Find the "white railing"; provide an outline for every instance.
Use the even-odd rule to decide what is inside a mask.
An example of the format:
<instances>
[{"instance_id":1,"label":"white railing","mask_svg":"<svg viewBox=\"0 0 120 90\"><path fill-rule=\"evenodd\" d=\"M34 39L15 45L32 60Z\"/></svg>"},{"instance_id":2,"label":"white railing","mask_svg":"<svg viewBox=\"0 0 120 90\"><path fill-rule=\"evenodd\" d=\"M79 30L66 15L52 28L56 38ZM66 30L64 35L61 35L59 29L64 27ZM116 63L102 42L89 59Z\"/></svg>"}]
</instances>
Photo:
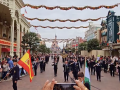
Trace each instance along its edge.
<instances>
[{"instance_id":1,"label":"white railing","mask_svg":"<svg viewBox=\"0 0 120 90\"><path fill-rule=\"evenodd\" d=\"M9 0L0 0L0 4L2 4L8 7L9 7Z\"/></svg>"}]
</instances>

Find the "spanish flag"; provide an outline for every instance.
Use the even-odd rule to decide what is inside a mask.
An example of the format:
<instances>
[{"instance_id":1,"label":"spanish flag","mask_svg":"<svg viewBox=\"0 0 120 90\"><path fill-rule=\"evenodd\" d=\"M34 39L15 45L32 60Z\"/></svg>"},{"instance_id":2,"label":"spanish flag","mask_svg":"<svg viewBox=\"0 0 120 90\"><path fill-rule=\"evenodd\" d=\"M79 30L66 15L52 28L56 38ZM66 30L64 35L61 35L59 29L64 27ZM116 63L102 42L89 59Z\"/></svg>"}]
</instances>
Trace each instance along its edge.
<instances>
[{"instance_id":1,"label":"spanish flag","mask_svg":"<svg viewBox=\"0 0 120 90\"><path fill-rule=\"evenodd\" d=\"M18 64L24 68L28 73L30 76L30 82L32 82L32 77L33 79L34 75L32 68L31 58L30 54L30 50L29 49L19 61Z\"/></svg>"}]
</instances>

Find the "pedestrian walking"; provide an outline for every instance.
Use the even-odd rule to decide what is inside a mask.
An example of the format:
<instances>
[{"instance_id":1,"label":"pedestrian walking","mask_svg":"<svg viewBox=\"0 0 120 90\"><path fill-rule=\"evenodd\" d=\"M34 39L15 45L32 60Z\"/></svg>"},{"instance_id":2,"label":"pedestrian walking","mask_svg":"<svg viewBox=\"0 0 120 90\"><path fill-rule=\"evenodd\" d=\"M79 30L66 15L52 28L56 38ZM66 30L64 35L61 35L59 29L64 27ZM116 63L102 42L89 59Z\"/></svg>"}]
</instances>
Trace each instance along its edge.
<instances>
[{"instance_id":1,"label":"pedestrian walking","mask_svg":"<svg viewBox=\"0 0 120 90\"><path fill-rule=\"evenodd\" d=\"M13 84L13 89L16 90L17 90L17 82L19 78L19 67L17 65L17 60L16 59L14 60L13 61L14 66L11 70L7 75L8 77L8 75L12 75L13 76L12 80Z\"/></svg>"},{"instance_id":2,"label":"pedestrian walking","mask_svg":"<svg viewBox=\"0 0 120 90\"><path fill-rule=\"evenodd\" d=\"M64 65L63 63L64 71L64 80L65 82L69 80L68 79L70 69L68 63L68 61L65 61Z\"/></svg>"},{"instance_id":3,"label":"pedestrian walking","mask_svg":"<svg viewBox=\"0 0 120 90\"><path fill-rule=\"evenodd\" d=\"M101 66L100 59L97 64L93 66L96 67L97 80L98 82L98 79L101 83L101 70L102 64Z\"/></svg>"},{"instance_id":4,"label":"pedestrian walking","mask_svg":"<svg viewBox=\"0 0 120 90\"><path fill-rule=\"evenodd\" d=\"M40 71L42 74L43 70L43 57L41 57L40 62Z\"/></svg>"},{"instance_id":5,"label":"pedestrian walking","mask_svg":"<svg viewBox=\"0 0 120 90\"><path fill-rule=\"evenodd\" d=\"M34 59L33 64L34 69L34 73L35 75L34 76L38 75L37 74L37 61L38 60Z\"/></svg>"},{"instance_id":6,"label":"pedestrian walking","mask_svg":"<svg viewBox=\"0 0 120 90\"><path fill-rule=\"evenodd\" d=\"M77 76L79 71L80 71L80 67L78 61L77 63L77 59L75 59L75 61L73 65L73 74L76 81L78 78Z\"/></svg>"},{"instance_id":7,"label":"pedestrian walking","mask_svg":"<svg viewBox=\"0 0 120 90\"><path fill-rule=\"evenodd\" d=\"M109 67L110 70L110 75L114 77L115 70L115 66L113 61L112 60L110 66L109 64L110 68Z\"/></svg>"},{"instance_id":8,"label":"pedestrian walking","mask_svg":"<svg viewBox=\"0 0 120 90\"><path fill-rule=\"evenodd\" d=\"M117 67L119 75L119 83L120 81L120 62Z\"/></svg>"},{"instance_id":9,"label":"pedestrian walking","mask_svg":"<svg viewBox=\"0 0 120 90\"><path fill-rule=\"evenodd\" d=\"M57 72L58 66L57 60L55 60L55 62L51 65L54 66L54 76L56 77L57 76Z\"/></svg>"},{"instance_id":10,"label":"pedestrian walking","mask_svg":"<svg viewBox=\"0 0 120 90\"><path fill-rule=\"evenodd\" d=\"M43 59L43 71L45 71L46 63L46 61L44 57Z\"/></svg>"}]
</instances>

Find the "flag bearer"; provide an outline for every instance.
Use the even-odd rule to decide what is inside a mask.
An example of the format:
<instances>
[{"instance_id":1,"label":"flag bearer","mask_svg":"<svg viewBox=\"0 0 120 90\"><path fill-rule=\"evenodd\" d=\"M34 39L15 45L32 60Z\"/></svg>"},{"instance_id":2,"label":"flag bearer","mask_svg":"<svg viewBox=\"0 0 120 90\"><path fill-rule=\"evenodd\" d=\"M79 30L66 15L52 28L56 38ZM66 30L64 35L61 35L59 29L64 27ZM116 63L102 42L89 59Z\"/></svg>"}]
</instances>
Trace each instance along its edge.
<instances>
[{"instance_id":1,"label":"flag bearer","mask_svg":"<svg viewBox=\"0 0 120 90\"><path fill-rule=\"evenodd\" d=\"M13 89L16 90L17 90L17 82L19 78L19 67L17 65L17 60L15 58L13 61L14 66L11 70L10 73L7 74L8 77L9 74L13 76L12 80L13 82Z\"/></svg>"}]
</instances>

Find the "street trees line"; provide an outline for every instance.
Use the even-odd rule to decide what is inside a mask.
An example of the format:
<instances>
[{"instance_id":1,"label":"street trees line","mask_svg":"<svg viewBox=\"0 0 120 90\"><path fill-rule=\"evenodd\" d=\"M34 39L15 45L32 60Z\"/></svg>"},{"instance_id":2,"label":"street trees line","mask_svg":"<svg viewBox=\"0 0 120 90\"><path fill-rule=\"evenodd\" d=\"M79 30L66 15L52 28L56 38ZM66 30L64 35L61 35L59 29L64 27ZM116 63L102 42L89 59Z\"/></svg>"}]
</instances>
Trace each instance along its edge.
<instances>
[{"instance_id":1,"label":"street trees line","mask_svg":"<svg viewBox=\"0 0 120 90\"><path fill-rule=\"evenodd\" d=\"M67 53L69 51L71 51L73 54L75 51L78 53L79 53L83 50L87 50L89 52L93 50L101 50L101 45L100 45L98 40L96 39L92 39L88 41L80 44L79 43L77 51L75 49L75 48L70 49L72 48L70 48L66 49Z\"/></svg>"},{"instance_id":2,"label":"street trees line","mask_svg":"<svg viewBox=\"0 0 120 90\"><path fill-rule=\"evenodd\" d=\"M41 39L39 39L36 33L32 32L27 32L29 33L24 34L23 38L22 36L21 46L23 49L23 54L24 54L26 50L30 49L32 53L37 52L46 53L50 53L50 49L45 46L47 45L40 45L40 43Z\"/></svg>"},{"instance_id":3,"label":"street trees line","mask_svg":"<svg viewBox=\"0 0 120 90\"><path fill-rule=\"evenodd\" d=\"M88 41L83 43L79 44L78 48L78 52L81 52L83 50L87 50L89 52L93 50L101 50L101 47L98 40L96 39L92 39Z\"/></svg>"}]
</instances>

